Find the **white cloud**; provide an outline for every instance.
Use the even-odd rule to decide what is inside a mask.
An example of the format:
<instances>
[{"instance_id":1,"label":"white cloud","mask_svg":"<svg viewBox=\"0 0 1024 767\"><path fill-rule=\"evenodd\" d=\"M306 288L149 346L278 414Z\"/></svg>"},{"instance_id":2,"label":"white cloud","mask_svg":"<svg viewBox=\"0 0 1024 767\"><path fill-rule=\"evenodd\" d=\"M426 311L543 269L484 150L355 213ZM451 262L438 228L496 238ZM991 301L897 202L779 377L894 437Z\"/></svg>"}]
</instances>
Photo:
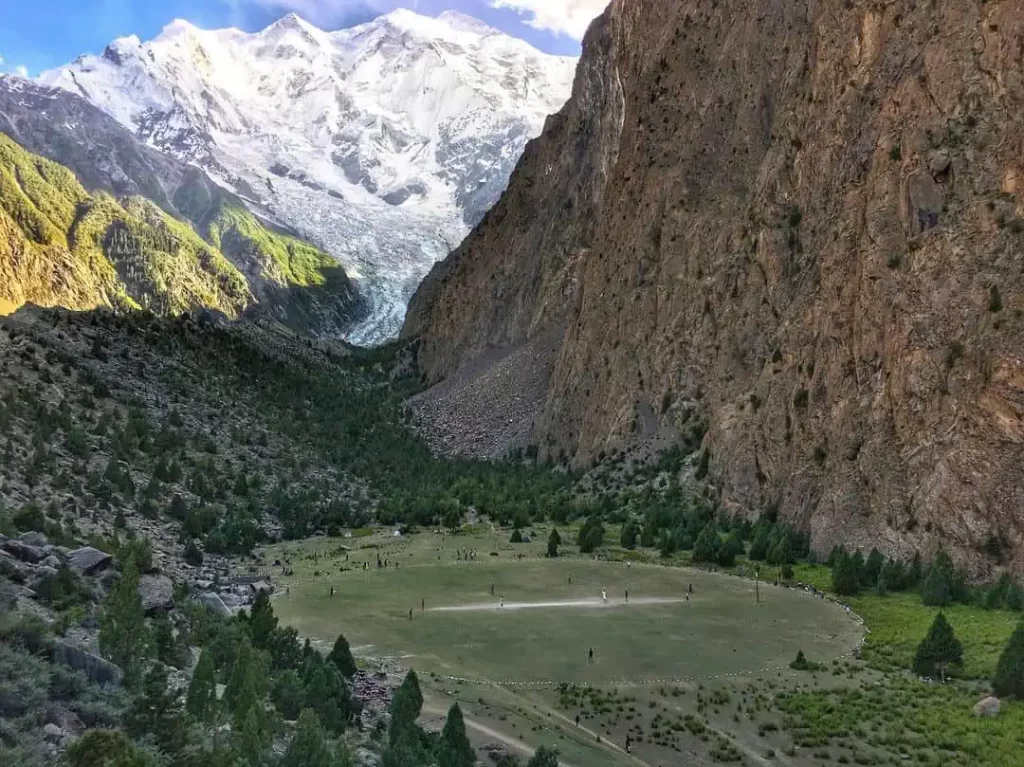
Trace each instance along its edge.
<instances>
[{"instance_id":1,"label":"white cloud","mask_svg":"<svg viewBox=\"0 0 1024 767\"><path fill-rule=\"evenodd\" d=\"M582 39L591 21L603 12L610 0L491 0L492 7L512 9L526 17L526 23L535 28L569 36L578 40Z\"/></svg>"},{"instance_id":2,"label":"white cloud","mask_svg":"<svg viewBox=\"0 0 1024 767\"><path fill-rule=\"evenodd\" d=\"M29 73L27 67L22 65L15 68L15 74L23 78L29 78Z\"/></svg>"},{"instance_id":3,"label":"white cloud","mask_svg":"<svg viewBox=\"0 0 1024 767\"><path fill-rule=\"evenodd\" d=\"M4 56L0 55L0 66L3 66L5 62Z\"/></svg>"}]
</instances>

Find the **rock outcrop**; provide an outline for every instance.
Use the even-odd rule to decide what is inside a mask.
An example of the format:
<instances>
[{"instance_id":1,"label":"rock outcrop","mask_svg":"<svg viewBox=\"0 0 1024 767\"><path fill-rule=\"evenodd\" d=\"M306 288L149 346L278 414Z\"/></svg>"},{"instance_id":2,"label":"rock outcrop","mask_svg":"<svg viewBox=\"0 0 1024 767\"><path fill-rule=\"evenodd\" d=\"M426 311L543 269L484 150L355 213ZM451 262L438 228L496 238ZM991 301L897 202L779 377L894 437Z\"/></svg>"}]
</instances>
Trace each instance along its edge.
<instances>
[{"instance_id":1,"label":"rock outcrop","mask_svg":"<svg viewBox=\"0 0 1024 767\"><path fill-rule=\"evenodd\" d=\"M808 530L819 552L839 542L905 557L944 546L979 577L999 565L1024 573L1024 477L1024 292L1024 4L1021 0L871 3L855 0L768 3L616 0L588 33L571 101L527 150L503 198L458 250L432 272L413 300L403 335L420 338L419 365L432 383L458 375L477 360L565 327L532 435L543 456L563 454L578 467L635 443L652 430L697 417L709 426L704 441L710 475L727 507L748 514L776 505L783 517Z\"/></svg>"}]
</instances>

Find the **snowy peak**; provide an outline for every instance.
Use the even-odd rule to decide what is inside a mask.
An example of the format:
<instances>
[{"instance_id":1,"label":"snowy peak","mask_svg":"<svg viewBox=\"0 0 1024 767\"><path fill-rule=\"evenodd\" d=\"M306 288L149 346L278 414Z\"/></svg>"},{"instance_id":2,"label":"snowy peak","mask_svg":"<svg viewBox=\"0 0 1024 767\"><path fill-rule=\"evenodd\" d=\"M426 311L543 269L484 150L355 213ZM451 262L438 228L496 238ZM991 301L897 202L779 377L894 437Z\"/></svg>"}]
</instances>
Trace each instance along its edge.
<instances>
[{"instance_id":1,"label":"snowy peak","mask_svg":"<svg viewBox=\"0 0 1024 767\"><path fill-rule=\"evenodd\" d=\"M545 118L562 107L570 93L576 60L547 55L466 15L449 11L435 18L402 9L350 29L325 32L293 13L255 34L232 29L202 30L184 20L173 21L151 42L132 37L115 40L101 56L88 56L42 75L40 81L82 95L152 146L202 168L244 200L324 248L363 282L362 289L376 302L374 318L353 340L375 342L396 333L402 321L407 298L433 263L448 254L499 197L528 140L540 134Z\"/></svg>"}]
</instances>

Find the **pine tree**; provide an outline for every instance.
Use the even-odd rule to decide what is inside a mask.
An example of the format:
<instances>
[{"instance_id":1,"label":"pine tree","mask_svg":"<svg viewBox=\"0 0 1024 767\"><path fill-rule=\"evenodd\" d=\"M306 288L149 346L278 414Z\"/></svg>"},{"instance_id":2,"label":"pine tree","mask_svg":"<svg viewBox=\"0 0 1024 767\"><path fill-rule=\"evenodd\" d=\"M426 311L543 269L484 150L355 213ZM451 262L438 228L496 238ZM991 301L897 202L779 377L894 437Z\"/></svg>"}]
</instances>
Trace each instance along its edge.
<instances>
[{"instance_id":1,"label":"pine tree","mask_svg":"<svg viewBox=\"0 0 1024 767\"><path fill-rule=\"evenodd\" d=\"M864 579L863 575L865 566L865 559L861 551L855 551L850 557L853 568L855 570L858 583L863 583Z\"/></svg>"},{"instance_id":2,"label":"pine tree","mask_svg":"<svg viewBox=\"0 0 1024 767\"><path fill-rule=\"evenodd\" d=\"M383 767L422 767L430 763L417 728L403 728L395 737L384 751L382 761Z\"/></svg>"},{"instance_id":3,"label":"pine tree","mask_svg":"<svg viewBox=\"0 0 1024 767\"><path fill-rule=\"evenodd\" d=\"M1024 701L1024 623L1020 623L1013 633L1000 657L992 683L994 694L999 697L1011 697Z\"/></svg>"},{"instance_id":4,"label":"pine tree","mask_svg":"<svg viewBox=\"0 0 1024 767\"><path fill-rule=\"evenodd\" d=\"M396 692L390 705L391 721L389 732L389 741L393 744L401 731L413 728L422 710L423 698L415 671L409 671L402 684Z\"/></svg>"},{"instance_id":5,"label":"pine tree","mask_svg":"<svg viewBox=\"0 0 1024 767\"><path fill-rule=\"evenodd\" d=\"M236 734L236 747L240 756L249 767L259 767L266 762L266 753L270 745L270 738L265 727L264 720L258 704L254 704L244 713L239 724L234 730Z\"/></svg>"},{"instance_id":6,"label":"pine tree","mask_svg":"<svg viewBox=\"0 0 1024 767\"><path fill-rule=\"evenodd\" d=\"M884 580L887 591L894 590L902 590L905 580L905 575L903 566L895 559L889 558L884 565L879 576L879 583Z\"/></svg>"},{"instance_id":7,"label":"pine tree","mask_svg":"<svg viewBox=\"0 0 1024 767\"><path fill-rule=\"evenodd\" d=\"M717 561L721 543L715 523L712 521L705 526L698 537L695 543L693 553L693 561L696 563L713 562Z\"/></svg>"},{"instance_id":8,"label":"pine tree","mask_svg":"<svg viewBox=\"0 0 1024 767\"><path fill-rule=\"evenodd\" d=\"M259 591L250 610L249 625L253 643L255 647L264 648L269 644L272 635L278 624L278 620L274 614L270 603L269 594L265 591Z\"/></svg>"},{"instance_id":9,"label":"pine tree","mask_svg":"<svg viewBox=\"0 0 1024 767\"><path fill-rule=\"evenodd\" d=\"M751 561L763 561L767 558L770 535L770 531L768 527L759 525L757 530L754 536L748 556Z\"/></svg>"},{"instance_id":10,"label":"pine tree","mask_svg":"<svg viewBox=\"0 0 1024 767\"><path fill-rule=\"evenodd\" d=\"M281 767L332 767L332 756L326 741L325 734L315 713L309 709L305 709L299 717L294 735L280 763Z\"/></svg>"},{"instance_id":11,"label":"pine tree","mask_svg":"<svg viewBox=\"0 0 1024 767\"><path fill-rule=\"evenodd\" d=\"M463 716L458 703L452 706L449 712L439 742L437 755L439 765L445 765L445 767L474 767L476 761L474 752L467 736Z\"/></svg>"},{"instance_id":12,"label":"pine tree","mask_svg":"<svg viewBox=\"0 0 1024 767\"><path fill-rule=\"evenodd\" d=\"M339 634L335 642L331 652L328 656L328 660L333 663L344 677L349 679L353 677L357 670L357 666L351 651L350 646L347 640L343 635Z\"/></svg>"},{"instance_id":13,"label":"pine tree","mask_svg":"<svg viewBox=\"0 0 1024 767\"><path fill-rule=\"evenodd\" d=\"M140 662L145 655L147 634L141 598L138 592L139 580L139 570L134 557L129 557L120 578L111 591L100 621L99 641L101 653L124 670L126 683L131 684L138 680L138 670Z\"/></svg>"},{"instance_id":14,"label":"pine tree","mask_svg":"<svg viewBox=\"0 0 1024 767\"><path fill-rule=\"evenodd\" d=\"M336 735L343 733L347 725L352 706L350 692L344 679L334 664L325 662L318 656L310 656L306 661L303 671L303 682L306 692L306 706L314 710L325 728Z\"/></svg>"},{"instance_id":15,"label":"pine tree","mask_svg":"<svg viewBox=\"0 0 1024 767\"><path fill-rule=\"evenodd\" d=\"M296 720L305 706L305 692L300 677L296 671L289 669L279 674L275 680L271 695L274 704L279 714L286 720Z\"/></svg>"},{"instance_id":16,"label":"pine tree","mask_svg":"<svg viewBox=\"0 0 1024 767\"><path fill-rule=\"evenodd\" d=\"M922 587L922 601L924 605L942 607L951 603L952 597L949 572L937 561L929 568Z\"/></svg>"},{"instance_id":17,"label":"pine tree","mask_svg":"<svg viewBox=\"0 0 1024 767\"><path fill-rule=\"evenodd\" d=\"M913 671L921 676L933 677L937 672L943 682L949 667L958 664L962 661L963 653L962 643L956 638L952 628L941 611L936 617L927 635L918 647L913 664Z\"/></svg>"},{"instance_id":18,"label":"pine tree","mask_svg":"<svg viewBox=\"0 0 1024 767\"><path fill-rule=\"evenodd\" d=\"M780 565L784 565L791 564L793 558L792 551L792 547L789 535L784 533L778 539L770 551L767 559L769 564Z\"/></svg>"},{"instance_id":19,"label":"pine tree","mask_svg":"<svg viewBox=\"0 0 1024 767\"><path fill-rule=\"evenodd\" d=\"M739 531L734 530L720 547L718 559L718 564L723 567L732 567L735 563L736 557L743 553L743 545L741 536Z\"/></svg>"},{"instance_id":20,"label":"pine tree","mask_svg":"<svg viewBox=\"0 0 1024 767\"><path fill-rule=\"evenodd\" d=\"M216 701L216 688L215 671L212 654L209 650L203 649L189 685L186 698L186 711L196 719L203 722L213 711Z\"/></svg>"},{"instance_id":21,"label":"pine tree","mask_svg":"<svg viewBox=\"0 0 1024 767\"><path fill-rule=\"evenodd\" d=\"M877 548L873 548L870 552L864 567L862 585L870 588L876 586L885 562L883 555Z\"/></svg>"},{"instance_id":22,"label":"pine tree","mask_svg":"<svg viewBox=\"0 0 1024 767\"><path fill-rule=\"evenodd\" d=\"M158 663L150 668L144 678L140 695L136 699L125 720L126 728L131 735L137 738L150 736L163 753L172 757L180 753L185 743L185 730L176 691L168 686L168 673L166 667Z\"/></svg>"},{"instance_id":23,"label":"pine tree","mask_svg":"<svg viewBox=\"0 0 1024 767\"><path fill-rule=\"evenodd\" d=\"M849 596L856 595L859 591L860 584L858 574L852 559L847 552L842 551L836 556L832 571L832 577L833 591L842 596Z\"/></svg>"}]
</instances>

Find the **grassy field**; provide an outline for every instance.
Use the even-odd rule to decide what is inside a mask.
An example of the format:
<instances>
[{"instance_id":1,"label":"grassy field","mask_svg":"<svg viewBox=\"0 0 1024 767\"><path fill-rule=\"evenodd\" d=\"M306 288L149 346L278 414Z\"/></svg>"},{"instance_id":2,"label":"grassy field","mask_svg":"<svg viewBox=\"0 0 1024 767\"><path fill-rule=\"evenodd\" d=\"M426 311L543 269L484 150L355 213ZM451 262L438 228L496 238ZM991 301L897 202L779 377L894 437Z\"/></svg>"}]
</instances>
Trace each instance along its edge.
<instances>
[{"instance_id":1,"label":"grassy field","mask_svg":"<svg viewBox=\"0 0 1024 767\"><path fill-rule=\"evenodd\" d=\"M769 689L795 676L787 667L799 649L823 662L851 654L864 630L838 606L797 591L760 584L757 604L753 582L736 577L637 561L608 561L581 556L569 545L559 559L545 558L547 531L539 531L535 543L509 544L507 531L496 536L488 525L455 536L423 533L405 538L375 535L285 543L264 550L261 557L280 585L273 604L281 621L326 644L343 632L366 663L417 668L425 685L427 724L440 724L442 714L456 699L463 706L471 739L480 747L499 741L522 758L541 744L557 746L567 767L674 764L685 754L687 764L737 763L764 765L763 751L786 747L779 713L771 711ZM734 699L750 706L751 713L741 718L722 701ZM768 716L778 721L771 732L758 730ZM767 686L764 692L739 691L741 685ZM631 742L630 755L624 749L627 734ZM294 571L282 578L280 566Z\"/></svg>"},{"instance_id":2,"label":"grassy field","mask_svg":"<svg viewBox=\"0 0 1024 767\"><path fill-rule=\"evenodd\" d=\"M881 596L867 594L850 599L851 608L863 618L870 629L863 648L863 658L874 668L884 671L909 669L918 645L927 632L940 609L923 605L919 594L915 591ZM958 675L968 679L989 679L994 671L999 656L1021 618L1019 614L1004 610L987 610L974 606L954 604L942 609L965 649L964 664ZM796 579L827 590L831 587L831 572L824 566L801 565L794 569Z\"/></svg>"},{"instance_id":3,"label":"grassy field","mask_svg":"<svg viewBox=\"0 0 1024 767\"><path fill-rule=\"evenodd\" d=\"M664 565L656 553L605 548L600 559L579 556L571 545L557 561L544 558L547 530L538 531L537 542L517 545L483 527L455 536L427 533L400 539L378 535L283 544L264 551L264 558L295 569L274 601L278 616L307 635L329 642L341 630L368 662L382 658L423 672L428 723L440 724L443 711L456 699L464 708L472 741L480 747L498 740L522 758L541 744L557 746L566 767L736 764L753 766L828 767L835 764L982 767L1015 767L1024 748L1024 705L1008 702L998 720L975 719L970 708L986 692L985 681L934 686L914 679L905 670L937 610L923 606L915 593L858 596L849 602L870 628L859 660L849 656L864 632L840 607L799 591L760 584L761 604L756 604L751 580L686 568L686 555L676 555ZM966 650L961 678L987 679L1019 615L955 605L944 610ZM823 566L797 565L794 580L829 590L830 572ZM820 667L814 672L792 672L787 666L800 648ZM589 647L595 649L595 663L586 661ZM467 562L463 549L476 552Z\"/></svg>"},{"instance_id":4,"label":"grassy field","mask_svg":"<svg viewBox=\"0 0 1024 767\"><path fill-rule=\"evenodd\" d=\"M268 552L267 557L291 562L295 575L281 580L287 588L274 603L279 616L304 634L330 641L341 631L362 654L395 658L426 672L506 683L578 683L639 682L709 678L732 673L751 673L788 664L799 650L827 659L853 651L863 631L835 605L792 590L761 586L761 604L755 603L755 587L751 581L692 570L605 562L576 558L546 559L537 544L499 547L498 556L491 556L493 535L453 536L420 535L404 541L376 537L354 543L359 548L347 553L324 543L291 544ZM456 549L477 550L476 560L466 562L456 558ZM387 559L388 568L377 569L377 555ZM590 647L596 652L593 664L587 659ZM522 608L518 605L538 603L549 606ZM497 607L502 596L507 607ZM691 583L694 594L686 601Z\"/></svg>"}]
</instances>

